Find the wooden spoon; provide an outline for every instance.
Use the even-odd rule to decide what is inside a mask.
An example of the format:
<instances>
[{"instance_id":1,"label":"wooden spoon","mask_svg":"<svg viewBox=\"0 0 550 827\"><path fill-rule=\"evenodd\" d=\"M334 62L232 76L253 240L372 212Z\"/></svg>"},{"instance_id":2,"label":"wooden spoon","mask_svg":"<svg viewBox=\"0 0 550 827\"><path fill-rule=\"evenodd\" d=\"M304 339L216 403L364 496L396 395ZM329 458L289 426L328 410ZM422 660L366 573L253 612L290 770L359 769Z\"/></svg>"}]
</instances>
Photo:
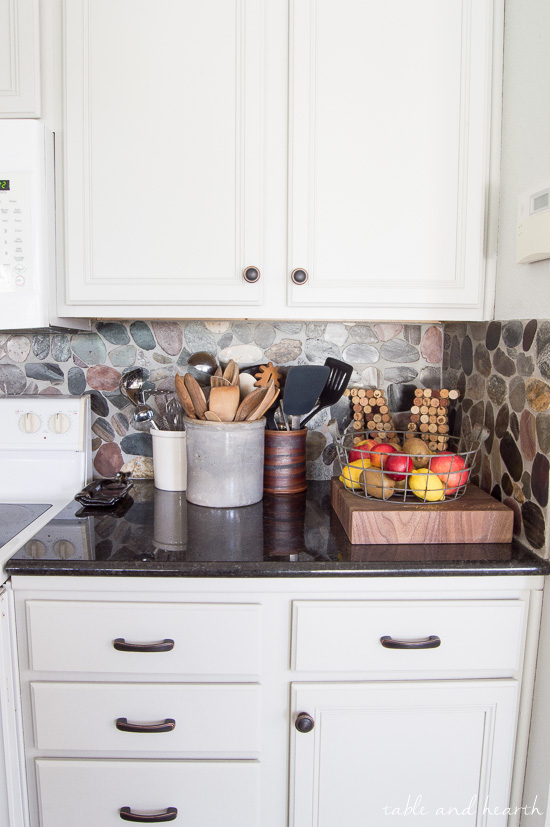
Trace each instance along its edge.
<instances>
[{"instance_id":1,"label":"wooden spoon","mask_svg":"<svg viewBox=\"0 0 550 827\"><path fill-rule=\"evenodd\" d=\"M205 413L205 419L209 421L213 421L220 422L222 421L218 415L212 411L208 410Z\"/></svg>"},{"instance_id":2,"label":"wooden spoon","mask_svg":"<svg viewBox=\"0 0 550 827\"><path fill-rule=\"evenodd\" d=\"M197 418L191 397L190 396L185 385L183 376L176 374L175 377L175 388L179 401L188 417L195 419Z\"/></svg>"},{"instance_id":3,"label":"wooden spoon","mask_svg":"<svg viewBox=\"0 0 550 827\"><path fill-rule=\"evenodd\" d=\"M208 408L204 394L200 386L194 377L187 372L184 376L184 383L192 402L197 418L205 420L205 412Z\"/></svg>"},{"instance_id":4,"label":"wooden spoon","mask_svg":"<svg viewBox=\"0 0 550 827\"><path fill-rule=\"evenodd\" d=\"M253 391L244 398L240 404L235 415L235 421L245 421L248 417L259 405L268 391L268 387L263 388L259 388Z\"/></svg>"},{"instance_id":5,"label":"wooden spoon","mask_svg":"<svg viewBox=\"0 0 550 827\"><path fill-rule=\"evenodd\" d=\"M267 387L267 391L263 399L255 410L247 417L247 421L253 421L261 418L277 398L281 390L275 386L273 382L271 382Z\"/></svg>"},{"instance_id":6,"label":"wooden spoon","mask_svg":"<svg viewBox=\"0 0 550 827\"><path fill-rule=\"evenodd\" d=\"M211 376L210 381L211 387L216 387L231 386L232 383L228 380L221 377L215 376Z\"/></svg>"},{"instance_id":7,"label":"wooden spoon","mask_svg":"<svg viewBox=\"0 0 550 827\"><path fill-rule=\"evenodd\" d=\"M209 402L209 410L217 414L222 422L229 422L233 421L239 405L239 399L240 395L238 386L227 386L223 387L212 387Z\"/></svg>"},{"instance_id":8,"label":"wooden spoon","mask_svg":"<svg viewBox=\"0 0 550 827\"><path fill-rule=\"evenodd\" d=\"M223 378L232 383L234 361L230 360L227 365L223 373Z\"/></svg>"}]
</instances>

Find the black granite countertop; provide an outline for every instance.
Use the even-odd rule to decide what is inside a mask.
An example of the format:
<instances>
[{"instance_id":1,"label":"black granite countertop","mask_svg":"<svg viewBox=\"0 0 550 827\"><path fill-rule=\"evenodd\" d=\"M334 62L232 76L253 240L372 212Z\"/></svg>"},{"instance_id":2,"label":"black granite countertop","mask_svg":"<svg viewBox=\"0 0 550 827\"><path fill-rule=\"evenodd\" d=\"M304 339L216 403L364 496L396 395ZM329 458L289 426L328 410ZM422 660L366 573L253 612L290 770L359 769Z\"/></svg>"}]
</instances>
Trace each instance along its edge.
<instances>
[{"instance_id":1,"label":"black granite countertop","mask_svg":"<svg viewBox=\"0 0 550 827\"><path fill-rule=\"evenodd\" d=\"M550 573L550 564L515 541L509 544L352 545L330 506L330 482L310 482L305 494L268 496L253 506L230 509L211 509L186 503L185 493L159 491L151 481L137 481L127 499L113 510L91 512L72 502L7 562L6 571L11 575L141 576L181 577L398 576L537 575Z\"/></svg>"}]
</instances>

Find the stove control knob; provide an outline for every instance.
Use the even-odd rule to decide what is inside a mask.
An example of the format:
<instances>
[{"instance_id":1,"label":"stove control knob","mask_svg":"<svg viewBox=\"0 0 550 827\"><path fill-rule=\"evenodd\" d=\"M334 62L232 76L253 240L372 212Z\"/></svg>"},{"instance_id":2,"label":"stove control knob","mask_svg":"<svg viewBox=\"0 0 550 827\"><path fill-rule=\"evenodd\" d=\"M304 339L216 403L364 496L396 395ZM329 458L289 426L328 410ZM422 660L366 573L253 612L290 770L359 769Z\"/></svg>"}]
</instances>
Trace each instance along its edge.
<instances>
[{"instance_id":1,"label":"stove control knob","mask_svg":"<svg viewBox=\"0 0 550 827\"><path fill-rule=\"evenodd\" d=\"M75 553L75 547L70 541L66 540L60 540L55 543L53 548L54 552L58 558L67 560L72 558Z\"/></svg>"},{"instance_id":2,"label":"stove control knob","mask_svg":"<svg viewBox=\"0 0 550 827\"><path fill-rule=\"evenodd\" d=\"M32 412L29 412L22 415L19 421L20 428L24 433L31 434L38 432L41 424L40 418L37 414Z\"/></svg>"},{"instance_id":3,"label":"stove control knob","mask_svg":"<svg viewBox=\"0 0 550 827\"><path fill-rule=\"evenodd\" d=\"M49 425L50 431L56 434L61 434L65 433L69 430L70 426L70 422L69 418L66 414L60 413L56 413L50 417L49 421Z\"/></svg>"}]
</instances>

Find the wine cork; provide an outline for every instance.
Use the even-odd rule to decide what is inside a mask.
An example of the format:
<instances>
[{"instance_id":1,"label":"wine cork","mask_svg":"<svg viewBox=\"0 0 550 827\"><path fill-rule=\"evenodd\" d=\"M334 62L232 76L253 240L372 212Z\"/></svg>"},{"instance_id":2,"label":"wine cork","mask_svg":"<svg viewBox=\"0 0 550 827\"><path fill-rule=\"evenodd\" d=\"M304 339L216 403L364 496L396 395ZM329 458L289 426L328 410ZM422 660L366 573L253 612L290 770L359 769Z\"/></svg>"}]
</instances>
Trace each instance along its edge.
<instances>
[{"instance_id":1,"label":"wine cork","mask_svg":"<svg viewBox=\"0 0 550 827\"><path fill-rule=\"evenodd\" d=\"M366 396L366 391L364 388L360 388L358 391L358 396L361 398Z\"/></svg>"},{"instance_id":2,"label":"wine cork","mask_svg":"<svg viewBox=\"0 0 550 827\"><path fill-rule=\"evenodd\" d=\"M430 398L432 395L432 390L430 389L425 389L423 393L424 397L426 398Z\"/></svg>"},{"instance_id":3,"label":"wine cork","mask_svg":"<svg viewBox=\"0 0 550 827\"><path fill-rule=\"evenodd\" d=\"M450 390L448 395L449 397L449 399L454 400L458 399L460 395L458 390Z\"/></svg>"}]
</instances>

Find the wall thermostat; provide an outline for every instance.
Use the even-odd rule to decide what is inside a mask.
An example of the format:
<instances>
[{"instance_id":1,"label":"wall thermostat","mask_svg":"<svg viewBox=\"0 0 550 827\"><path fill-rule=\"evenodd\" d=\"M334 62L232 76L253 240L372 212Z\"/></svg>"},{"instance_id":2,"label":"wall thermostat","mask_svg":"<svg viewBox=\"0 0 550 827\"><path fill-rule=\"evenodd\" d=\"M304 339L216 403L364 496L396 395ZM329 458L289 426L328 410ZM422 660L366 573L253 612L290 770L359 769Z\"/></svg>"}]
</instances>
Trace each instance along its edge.
<instances>
[{"instance_id":1,"label":"wall thermostat","mask_svg":"<svg viewBox=\"0 0 550 827\"><path fill-rule=\"evenodd\" d=\"M530 263L550 258L550 181L525 192L518 198L518 212L516 234L516 264Z\"/></svg>"}]
</instances>

